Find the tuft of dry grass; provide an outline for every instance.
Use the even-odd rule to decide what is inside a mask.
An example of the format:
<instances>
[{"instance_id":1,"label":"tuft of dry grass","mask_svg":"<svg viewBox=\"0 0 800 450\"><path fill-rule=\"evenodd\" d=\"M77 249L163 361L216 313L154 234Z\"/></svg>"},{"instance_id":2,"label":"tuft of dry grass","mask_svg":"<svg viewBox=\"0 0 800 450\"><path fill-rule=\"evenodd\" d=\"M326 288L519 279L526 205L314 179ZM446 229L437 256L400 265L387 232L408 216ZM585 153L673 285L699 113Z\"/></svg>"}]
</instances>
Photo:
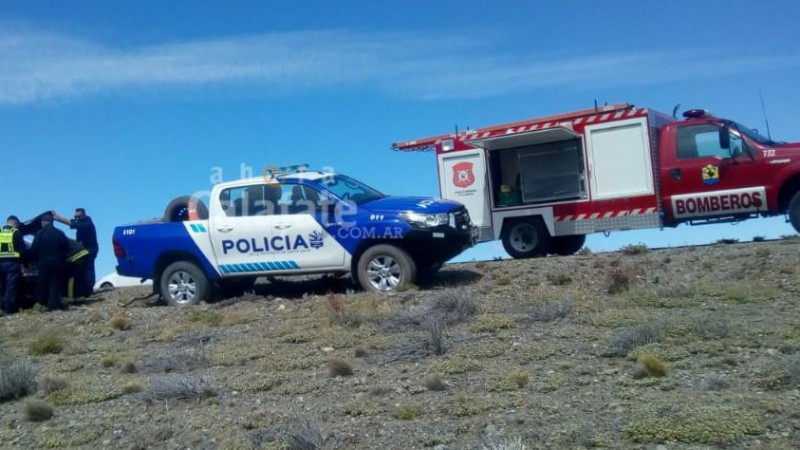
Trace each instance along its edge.
<instances>
[{"instance_id":1,"label":"tuft of dry grass","mask_svg":"<svg viewBox=\"0 0 800 450\"><path fill-rule=\"evenodd\" d=\"M427 341L428 348L437 355L444 355L447 351L447 343L445 342L444 331L444 326L442 320L436 317L430 317L423 323L424 329L428 332Z\"/></svg>"},{"instance_id":2,"label":"tuft of dry grass","mask_svg":"<svg viewBox=\"0 0 800 450\"><path fill-rule=\"evenodd\" d=\"M625 356L632 350L638 347L659 342L663 335L663 331L658 324L649 323L634 327L618 329L614 331L610 340L607 354L610 356Z\"/></svg>"},{"instance_id":3,"label":"tuft of dry grass","mask_svg":"<svg viewBox=\"0 0 800 450\"><path fill-rule=\"evenodd\" d=\"M121 386L122 391L126 394L138 393L144 391L144 386L140 382L136 381L131 381L126 383Z\"/></svg>"},{"instance_id":4,"label":"tuft of dry grass","mask_svg":"<svg viewBox=\"0 0 800 450\"><path fill-rule=\"evenodd\" d=\"M538 303L534 304L530 316L535 321L539 321L546 322L555 320L565 318L571 314L573 309L573 302L568 299L566 300L552 302Z\"/></svg>"},{"instance_id":5,"label":"tuft of dry grass","mask_svg":"<svg viewBox=\"0 0 800 450\"><path fill-rule=\"evenodd\" d=\"M62 377L49 375L45 375L40 379L39 384L41 387L43 392L47 395L51 394L53 392L65 389L69 386L69 384L66 379Z\"/></svg>"},{"instance_id":6,"label":"tuft of dry grass","mask_svg":"<svg viewBox=\"0 0 800 450\"><path fill-rule=\"evenodd\" d=\"M642 275L642 271L640 268L627 265L623 265L615 268L609 276L608 287L607 289L608 293L614 295L623 293L628 291L637 279Z\"/></svg>"},{"instance_id":7,"label":"tuft of dry grass","mask_svg":"<svg viewBox=\"0 0 800 450\"><path fill-rule=\"evenodd\" d=\"M354 356L357 358L361 358L365 357L369 354L368 353L365 347L361 346L356 346L354 349Z\"/></svg>"},{"instance_id":8,"label":"tuft of dry grass","mask_svg":"<svg viewBox=\"0 0 800 450\"><path fill-rule=\"evenodd\" d=\"M636 244L630 244L623 247L620 250L623 254L628 255L639 255L648 253L649 249L646 244L642 243Z\"/></svg>"},{"instance_id":9,"label":"tuft of dry grass","mask_svg":"<svg viewBox=\"0 0 800 450\"><path fill-rule=\"evenodd\" d=\"M25 403L24 410L24 416L28 421L37 422L42 422L48 420L54 416L54 408L48 403L39 399L30 399Z\"/></svg>"},{"instance_id":10,"label":"tuft of dry grass","mask_svg":"<svg viewBox=\"0 0 800 450\"><path fill-rule=\"evenodd\" d=\"M416 405L408 405L398 404L392 413L393 417L400 420L412 420L424 414L424 410L422 406Z\"/></svg>"},{"instance_id":11,"label":"tuft of dry grass","mask_svg":"<svg viewBox=\"0 0 800 450\"><path fill-rule=\"evenodd\" d=\"M65 340L54 330L46 330L38 335L34 340L29 343L28 347L28 351L31 356L41 356L49 354L59 354L65 349Z\"/></svg>"},{"instance_id":12,"label":"tuft of dry grass","mask_svg":"<svg viewBox=\"0 0 800 450\"><path fill-rule=\"evenodd\" d=\"M353 367L350 363L345 360L341 358L331 358L328 362L328 368L330 377L352 376L354 372Z\"/></svg>"},{"instance_id":13,"label":"tuft of dry grass","mask_svg":"<svg viewBox=\"0 0 800 450\"><path fill-rule=\"evenodd\" d=\"M109 321L109 326L113 329L119 331L123 331L131 329L131 323L129 318L122 313L118 313L113 316Z\"/></svg>"},{"instance_id":14,"label":"tuft of dry grass","mask_svg":"<svg viewBox=\"0 0 800 450\"><path fill-rule=\"evenodd\" d=\"M522 370L517 370L510 372L509 377L513 383L517 385L520 389L524 387L529 382L530 374L528 371Z\"/></svg>"},{"instance_id":15,"label":"tuft of dry grass","mask_svg":"<svg viewBox=\"0 0 800 450\"><path fill-rule=\"evenodd\" d=\"M154 378L150 380L146 394L147 399L153 401L163 400L199 398L216 396L219 392L210 377L206 376L178 376L176 377L170 377Z\"/></svg>"},{"instance_id":16,"label":"tuft of dry grass","mask_svg":"<svg viewBox=\"0 0 800 450\"><path fill-rule=\"evenodd\" d=\"M664 362L656 356L650 353L644 353L637 359L646 372L648 376L659 377L665 377L667 374L667 368Z\"/></svg>"},{"instance_id":17,"label":"tuft of dry grass","mask_svg":"<svg viewBox=\"0 0 800 450\"><path fill-rule=\"evenodd\" d=\"M138 369L135 363L131 361L127 361L120 366L120 369L121 373L130 374L137 373Z\"/></svg>"},{"instance_id":18,"label":"tuft of dry grass","mask_svg":"<svg viewBox=\"0 0 800 450\"><path fill-rule=\"evenodd\" d=\"M436 391L438 392L446 390L446 387L442 379L441 374L437 373L430 373L425 379L425 385L428 390L432 391Z\"/></svg>"},{"instance_id":19,"label":"tuft of dry grass","mask_svg":"<svg viewBox=\"0 0 800 450\"><path fill-rule=\"evenodd\" d=\"M566 272L556 272L547 274L547 279L552 285L557 286L563 286L571 284L573 280L572 276Z\"/></svg>"},{"instance_id":20,"label":"tuft of dry grass","mask_svg":"<svg viewBox=\"0 0 800 450\"><path fill-rule=\"evenodd\" d=\"M108 354L101 357L101 363L102 367L107 368L115 366L118 362L118 357L112 354Z\"/></svg>"}]
</instances>

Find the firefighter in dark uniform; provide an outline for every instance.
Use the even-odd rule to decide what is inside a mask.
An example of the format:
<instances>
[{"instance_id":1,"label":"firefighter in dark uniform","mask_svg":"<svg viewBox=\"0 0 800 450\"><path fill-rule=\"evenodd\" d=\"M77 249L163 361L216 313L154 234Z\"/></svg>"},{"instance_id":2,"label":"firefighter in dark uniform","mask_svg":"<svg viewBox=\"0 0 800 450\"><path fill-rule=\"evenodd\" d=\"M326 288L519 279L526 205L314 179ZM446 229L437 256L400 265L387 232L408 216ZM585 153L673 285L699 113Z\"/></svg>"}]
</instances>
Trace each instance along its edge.
<instances>
[{"instance_id":1,"label":"firefighter in dark uniform","mask_svg":"<svg viewBox=\"0 0 800 450\"><path fill-rule=\"evenodd\" d=\"M7 224L0 231L0 285L3 287L0 290L0 307L2 311L8 314L16 312L18 308L17 300L18 290L21 279L21 265L25 251L25 243L22 234L18 229L19 225L19 219L12 215L7 218Z\"/></svg>"},{"instance_id":2,"label":"firefighter in dark uniform","mask_svg":"<svg viewBox=\"0 0 800 450\"><path fill-rule=\"evenodd\" d=\"M96 277L95 270L95 261L99 250L96 229L91 217L87 216L84 208L76 208L74 218L68 219L59 215L53 211L53 215L56 220L67 225L72 229L76 230L76 239L90 254L83 259L82 268L84 271L84 276L75 279L75 295L78 297L90 296L93 292Z\"/></svg>"},{"instance_id":3,"label":"firefighter in dark uniform","mask_svg":"<svg viewBox=\"0 0 800 450\"><path fill-rule=\"evenodd\" d=\"M64 309L61 299L62 284L65 276L65 262L69 255L70 251L69 241L64 233L53 226L53 215L47 212L40 217L42 228L36 234L31 249L31 254L36 257L38 274L37 283L37 298L39 302L46 303L48 310Z\"/></svg>"}]
</instances>

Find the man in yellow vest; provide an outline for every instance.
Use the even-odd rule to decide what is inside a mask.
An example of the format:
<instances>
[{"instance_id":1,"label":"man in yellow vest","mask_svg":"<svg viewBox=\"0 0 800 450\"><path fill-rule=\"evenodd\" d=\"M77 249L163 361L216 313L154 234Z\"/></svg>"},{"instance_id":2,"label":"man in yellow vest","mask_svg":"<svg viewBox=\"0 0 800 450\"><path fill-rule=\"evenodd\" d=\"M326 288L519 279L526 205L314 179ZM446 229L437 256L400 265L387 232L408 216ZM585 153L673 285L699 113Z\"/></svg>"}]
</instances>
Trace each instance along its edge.
<instances>
[{"instance_id":1,"label":"man in yellow vest","mask_svg":"<svg viewBox=\"0 0 800 450\"><path fill-rule=\"evenodd\" d=\"M16 216L12 215L7 218L7 224L0 231L0 285L2 285L0 301L0 308L4 313L9 314L16 312L18 308L17 299L18 289L21 278L21 265L23 257L25 253L25 244L22 234L18 229L20 222Z\"/></svg>"}]
</instances>

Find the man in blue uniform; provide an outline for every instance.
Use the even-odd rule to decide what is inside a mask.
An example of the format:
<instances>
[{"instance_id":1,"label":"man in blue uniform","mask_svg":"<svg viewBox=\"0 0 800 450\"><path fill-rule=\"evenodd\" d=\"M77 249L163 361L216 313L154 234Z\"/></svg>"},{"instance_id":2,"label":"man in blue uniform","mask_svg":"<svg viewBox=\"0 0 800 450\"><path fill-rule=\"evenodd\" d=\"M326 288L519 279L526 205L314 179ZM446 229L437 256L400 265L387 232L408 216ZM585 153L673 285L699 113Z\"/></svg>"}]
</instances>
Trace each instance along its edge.
<instances>
[{"instance_id":1,"label":"man in blue uniform","mask_svg":"<svg viewBox=\"0 0 800 450\"><path fill-rule=\"evenodd\" d=\"M72 229L76 230L76 240L82 244L89 254L84 260L83 266L84 270L84 275L80 280L76 279L75 294L78 297L88 296L92 294L96 276L95 271L95 262L99 249L95 225L93 223L91 217L87 216L84 208L77 208L73 219L68 219L53 212L53 215L56 220L67 225Z\"/></svg>"},{"instance_id":2,"label":"man in blue uniform","mask_svg":"<svg viewBox=\"0 0 800 450\"><path fill-rule=\"evenodd\" d=\"M0 231L0 285L3 287L0 290L0 307L2 311L8 314L16 312L18 308L17 301L17 297L21 276L21 265L25 251L25 244L22 233L18 230L20 221L16 216L12 215L7 218L7 223Z\"/></svg>"},{"instance_id":3,"label":"man in blue uniform","mask_svg":"<svg viewBox=\"0 0 800 450\"><path fill-rule=\"evenodd\" d=\"M53 214L47 213L42 215L40 219L42 228L36 234L30 252L36 257L38 274L37 281L37 298L39 302L45 303L49 310L64 309L61 299L62 286L65 275L65 266L70 250L69 241L63 232L52 225L53 219Z\"/></svg>"}]
</instances>

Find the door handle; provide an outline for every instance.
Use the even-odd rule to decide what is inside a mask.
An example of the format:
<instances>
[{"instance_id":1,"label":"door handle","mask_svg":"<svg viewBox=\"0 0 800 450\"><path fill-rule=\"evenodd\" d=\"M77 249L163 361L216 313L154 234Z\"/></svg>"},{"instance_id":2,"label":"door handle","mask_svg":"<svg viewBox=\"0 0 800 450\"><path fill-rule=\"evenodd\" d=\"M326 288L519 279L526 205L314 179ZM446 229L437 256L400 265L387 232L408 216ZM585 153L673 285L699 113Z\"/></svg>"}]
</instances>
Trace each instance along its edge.
<instances>
[{"instance_id":1,"label":"door handle","mask_svg":"<svg viewBox=\"0 0 800 450\"><path fill-rule=\"evenodd\" d=\"M292 226L289 224L278 224L273 227L279 230L284 230L289 228Z\"/></svg>"},{"instance_id":2,"label":"door handle","mask_svg":"<svg viewBox=\"0 0 800 450\"><path fill-rule=\"evenodd\" d=\"M679 168L675 168L670 171L671 178L674 180L681 180L682 174L681 169Z\"/></svg>"},{"instance_id":3,"label":"door handle","mask_svg":"<svg viewBox=\"0 0 800 450\"><path fill-rule=\"evenodd\" d=\"M216 230L223 233L229 233L227 232L233 231L233 227L221 227Z\"/></svg>"}]
</instances>

